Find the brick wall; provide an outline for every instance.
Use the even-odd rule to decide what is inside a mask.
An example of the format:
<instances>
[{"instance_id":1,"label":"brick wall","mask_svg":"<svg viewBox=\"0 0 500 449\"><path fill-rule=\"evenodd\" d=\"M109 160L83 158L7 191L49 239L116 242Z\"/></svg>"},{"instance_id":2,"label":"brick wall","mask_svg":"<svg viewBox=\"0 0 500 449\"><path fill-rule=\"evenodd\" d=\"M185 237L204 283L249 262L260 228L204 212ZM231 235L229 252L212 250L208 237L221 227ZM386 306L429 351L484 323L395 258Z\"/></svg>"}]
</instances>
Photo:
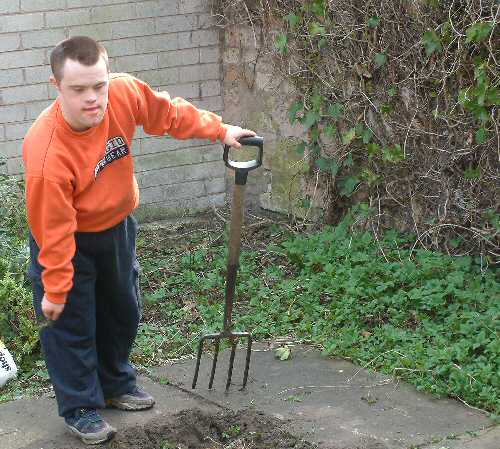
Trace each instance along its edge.
<instances>
[{"instance_id":1,"label":"brick wall","mask_svg":"<svg viewBox=\"0 0 500 449\"><path fill-rule=\"evenodd\" d=\"M0 153L8 162L0 167L0 172L22 176L21 147L23 137L34 119L56 96L56 90L48 84L50 69L48 62L51 49L62 39L75 35L89 35L101 41L109 52L112 71L131 73L149 83L156 89L168 91L172 97L182 96L198 106L221 114L223 109L221 81L219 34L209 13L208 0L151 0L145 1L100 0L0 0ZM164 214L177 214L188 209L198 209L223 204L225 199L224 167L221 161L221 145L201 140L177 141L167 137L149 137L139 129L132 150L135 155L136 173L141 190L141 213L144 218Z\"/></svg>"}]
</instances>

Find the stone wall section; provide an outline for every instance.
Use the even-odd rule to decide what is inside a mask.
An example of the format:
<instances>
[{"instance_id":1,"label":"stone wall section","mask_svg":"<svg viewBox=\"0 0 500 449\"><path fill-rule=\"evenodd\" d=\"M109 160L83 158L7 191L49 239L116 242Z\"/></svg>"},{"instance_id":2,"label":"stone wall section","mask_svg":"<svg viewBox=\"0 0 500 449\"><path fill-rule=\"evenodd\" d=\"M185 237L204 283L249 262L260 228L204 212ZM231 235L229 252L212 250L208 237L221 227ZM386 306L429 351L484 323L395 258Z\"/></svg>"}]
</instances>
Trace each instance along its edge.
<instances>
[{"instance_id":1,"label":"stone wall section","mask_svg":"<svg viewBox=\"0 0 500 449\"><path fill-rule=\"evenodd\" d=\"M223 76L225 116L234 122L254 130L264 137L264 162L262 167L249 175L246 200L249 206L260 207L270 211L303 216L308 210L301 205L307 188L303 175L308 169L308 161L294 150L303 135L303 129L300 125L290 126L288 119L288 108L295 98L294 92L277 70L273 52L273 42L265 41L273 35L268 33L264 34L258 26L243 25L232 25L225 28L223 44ZM234 182L228 176L228 192Z\"/></svg>"}]
</instances>

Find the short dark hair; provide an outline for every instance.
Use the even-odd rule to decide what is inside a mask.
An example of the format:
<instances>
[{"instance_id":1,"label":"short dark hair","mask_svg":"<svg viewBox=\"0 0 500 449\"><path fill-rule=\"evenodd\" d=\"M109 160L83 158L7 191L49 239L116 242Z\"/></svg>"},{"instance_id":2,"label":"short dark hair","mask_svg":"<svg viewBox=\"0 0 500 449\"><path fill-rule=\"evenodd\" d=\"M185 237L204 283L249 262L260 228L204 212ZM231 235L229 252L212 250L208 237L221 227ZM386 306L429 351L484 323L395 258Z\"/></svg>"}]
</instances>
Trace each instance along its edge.
<instances>
[{"instance_id":1,"label":"short dark hair","mask_svg":"<svg viewBox=\"0 0 500 449\"><path fill-rule=\"evenodd\" d=\"M83 36L74 36L59 43L52 51L50 57L50 61L52 72L57 81L61 81L63 74L63 67L67 59L75 60L83 65L90 66L94 65L98 62L100 57L103 57L109 70L109 65L107 52L103 45L89 37Z\"/></svg>"}]
</instances>

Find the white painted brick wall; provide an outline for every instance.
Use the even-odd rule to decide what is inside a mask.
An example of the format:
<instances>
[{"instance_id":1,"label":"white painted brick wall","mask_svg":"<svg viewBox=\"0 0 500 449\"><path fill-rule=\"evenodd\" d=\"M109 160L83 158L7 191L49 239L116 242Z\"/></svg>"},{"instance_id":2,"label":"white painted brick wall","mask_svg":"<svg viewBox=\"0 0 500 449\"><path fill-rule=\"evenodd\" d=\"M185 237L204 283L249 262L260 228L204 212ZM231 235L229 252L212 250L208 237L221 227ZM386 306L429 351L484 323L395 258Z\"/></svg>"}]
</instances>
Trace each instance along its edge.
<instances>
[{"instance_id":1,"label":"white painted brick wall","mask_svg":"<svg viewBox=\"0 0 500 449\"><path fill-rule=\"evenodd\" d=\"M18 176L22 175L21 149L24 135L41 111L50 105L57 93L47 80L50 75L49 56L52 49L59 41L73 35L88 35L100 40L109 52L112 71L128 72L151 84L154 89L167 90L172 97L180 96L203 108L222 114L223 104L221 85L221 57L219 33L209 12L209 0L155 0L137 1L115 0L0 0L0 153L6 163L0 166L0 173ZM163 209L201 209L214 205L221 205L225 199L225 168L221 161L222 149L220 144L196 139L182 141L167 137L150 137L139 128L133 146L138 181L141 189L142 204L149 210L155 207Z\"/></svg>"}]
</instances>

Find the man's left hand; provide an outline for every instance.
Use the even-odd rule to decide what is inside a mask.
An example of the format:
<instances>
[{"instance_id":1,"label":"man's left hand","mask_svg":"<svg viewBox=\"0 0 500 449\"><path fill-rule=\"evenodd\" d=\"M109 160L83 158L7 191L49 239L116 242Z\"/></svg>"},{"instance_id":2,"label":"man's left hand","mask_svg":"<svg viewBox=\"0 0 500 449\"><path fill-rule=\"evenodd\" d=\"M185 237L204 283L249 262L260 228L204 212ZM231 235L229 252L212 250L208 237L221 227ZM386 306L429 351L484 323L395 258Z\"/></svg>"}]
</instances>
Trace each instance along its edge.
<instances>
[{"instance_id":1,"label":"man's left hand","mask_svg":"<svg viewBox=\"0 0 500 449\"><path fill-rule=\"evenodd\" d=\"M241 127L230 125L224 125L227 127L227 131L225 137L222 142L223 144L228 145L235 148L241 148L241 144L237 141L242 137L252 137L256 135L256 132L246 129L242 129Z\"/></svg>"}]
</instances>

